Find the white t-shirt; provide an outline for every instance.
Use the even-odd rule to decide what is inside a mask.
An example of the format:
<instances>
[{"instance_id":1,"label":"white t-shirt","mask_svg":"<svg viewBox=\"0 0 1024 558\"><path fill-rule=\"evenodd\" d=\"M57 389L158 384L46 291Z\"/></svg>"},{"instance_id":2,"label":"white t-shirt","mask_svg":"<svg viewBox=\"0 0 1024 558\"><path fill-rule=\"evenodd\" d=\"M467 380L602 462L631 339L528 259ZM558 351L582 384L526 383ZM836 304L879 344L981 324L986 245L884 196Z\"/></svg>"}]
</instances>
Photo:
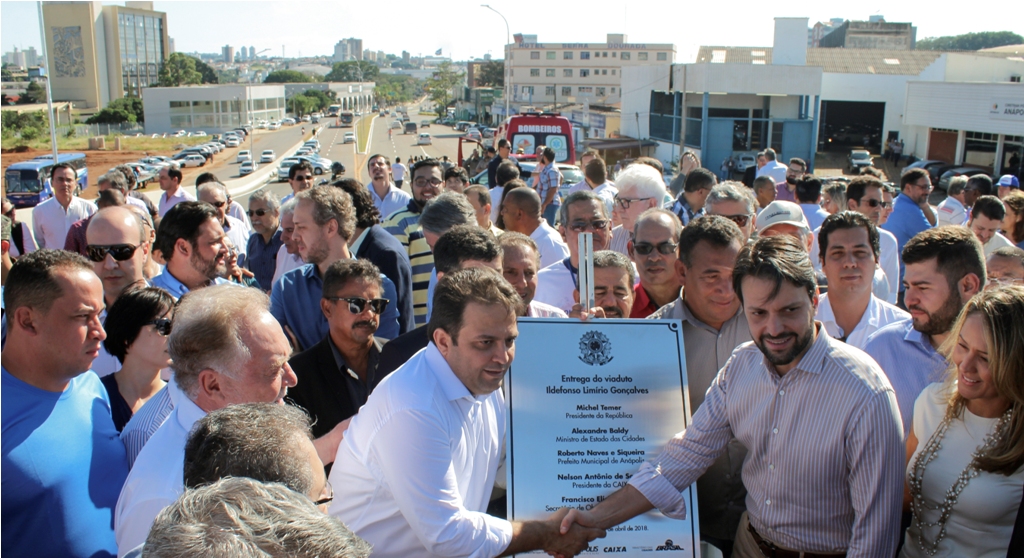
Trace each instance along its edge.
<instances>
[{"instance_id":1,"label":"white t-shirt","mask_svg":"<svg viewBox=\"0 0 1024 558\"><path fill-rule=\"evenodd\" d=\"M396 181L400 181L404 180L404 176L407 170L403 164L399 163L394 163L391 167L393 178Z\"/></svg>"},{"instance_id":2,"label":"white t-shirt","mask_svg":"<svg viewBox=\"0 0 1024 558\"><path fill-rule=\"evenodd\" d=\"M541 268L549 266L564 259L569 256L569 249L562 239L561 234L542 219L540 226L531 233L530 238L534 240L538 246L541 262Z\"/></svg>"}]
</instances>

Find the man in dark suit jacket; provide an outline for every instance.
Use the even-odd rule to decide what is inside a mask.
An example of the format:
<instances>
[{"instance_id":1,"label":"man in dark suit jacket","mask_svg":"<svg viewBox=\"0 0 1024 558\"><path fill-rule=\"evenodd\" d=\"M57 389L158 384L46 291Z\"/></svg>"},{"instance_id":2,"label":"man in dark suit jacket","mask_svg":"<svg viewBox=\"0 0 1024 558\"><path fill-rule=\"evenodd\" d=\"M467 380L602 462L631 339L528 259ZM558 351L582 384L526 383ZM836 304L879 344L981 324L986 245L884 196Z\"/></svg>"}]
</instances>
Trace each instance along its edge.
<instances>
[{"instance_id":1,"label":"man in dark suit jacket","mask_svg":"<svg viewBox=\"0 0 1024 558\"><path fill-rule=\"evenodd\" d=\"M412 279L412 271L407 251L401 243L379 225L380 216L366 187L354 179L342 179L333 184L351 195L356 214L356 226L350 248L355 258L368 260L379 268L395 285L398 295L396 303L399 314L399 333L404 334L415 327L413 310Z\"/></svg>"}]
</instances>

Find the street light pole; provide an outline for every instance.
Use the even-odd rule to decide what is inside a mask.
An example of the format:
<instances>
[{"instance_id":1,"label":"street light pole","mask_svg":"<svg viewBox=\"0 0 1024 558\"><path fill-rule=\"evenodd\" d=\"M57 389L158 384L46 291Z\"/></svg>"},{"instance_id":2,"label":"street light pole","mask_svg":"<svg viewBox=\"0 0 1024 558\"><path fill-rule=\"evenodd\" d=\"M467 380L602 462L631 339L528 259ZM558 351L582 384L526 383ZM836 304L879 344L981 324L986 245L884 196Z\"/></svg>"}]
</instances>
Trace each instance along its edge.
<instances>
[{"instance_id":1,"label":"street light pole","mask_svg":"<svg viewBox=\"0 0 1024 558\"><path fill-rule=\"evenodd\" d=\"M509 110L509 92L511 91L512 63L512 55L510 30L506 17L488 4L483 4L480 6L495 12L502 18L506 26L506 47L508 50L505 60L505 77L503 85L503 94L505 101L504 114L504 118L510 117Z\"/></svg>"},{"instance_id":2,"label":"street light pole","mask_svg":"<svg viewBox=\"0 0 1024 558\"><path fill-rule=\"evenodd\" d=\"M45 77L49 127L50 131L53 162L55 166L58 162L58 150L57 139L54 120L56 116L53 109L52 96L49 68L45 68ZM41 50L44 61L47 61L47 53L42 1L37 2L38 7L41 37Z\"/></svg>"}]
</instances>

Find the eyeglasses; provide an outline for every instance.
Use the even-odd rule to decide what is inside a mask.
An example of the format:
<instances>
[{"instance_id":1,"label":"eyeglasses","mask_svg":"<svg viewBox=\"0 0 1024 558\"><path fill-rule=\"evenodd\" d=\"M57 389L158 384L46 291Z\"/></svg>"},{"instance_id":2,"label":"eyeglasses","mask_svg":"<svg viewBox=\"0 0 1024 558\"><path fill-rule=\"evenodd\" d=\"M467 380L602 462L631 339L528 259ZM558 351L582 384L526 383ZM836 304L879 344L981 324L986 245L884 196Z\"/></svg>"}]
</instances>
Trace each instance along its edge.
<instances>
[{"instance_id":1,"label":"eyeglasses","mask_svg":"<svg viewBox=\"0 0 1024 558\"><path fill-rule=\"evenodd\" d=\"M891 209L893 206L893 202L884 201L882 202L881 203L881 207L884 209Z\"/></svg>"},{"instance_id":2,"label":"eyeglasses","mask_svg":"<svg viewBox=\"0 0 1024 558\"><path fill-rule=\"evenodd\" d=\"M88 245L86 248L88 258L92 261L98 263L103 262L109 253L115 261L124 261L132 258L138 247L128 244L118 244L116 245Z\"/></svg>"},{"instance_id":3,"label":"eyeglasses","mask_svg":"<svg viewBox=\"0 0 1024 558\"><path fill-rule=\"evenodd\" d=\"M880 200L874 199L866 199L861 202L866 203L869 207L873 208L881 206L884 206L884 202Z\"/></svg>"},{"instance_id":4,"label":"eyeglasses","mask_svg":"<svg viewBox=\"0 0 1024 558\"><path fill-rule=\"evenodd\" d=\"M248 210L247 213L250 218L254 216L254 215L260 217L261 217L265 215L270 212L269 211L261 208L262 209L252 210Z\"/></svg>"},{"instance_id":5,"label":"eyeglasses","mask_svg":"<svg viewBox=\"0 0 1024 558\"><path fill-rule=\"evenodd\" d=\"M314 176L310 175L297 175L291 180L312 181Z\"/></svg>"},{"instance_id":6,"label":"eyeglasses","mask_svg":"<svg viewBox=\"0 0 1024 558\"><path fill-rule=\"evenodd\" d=\"M227 203L226 201L219 201L217 202L208 202L209 204L214 206L214 207L219 209L224 207Z\"/></svg>"},{"instance_id":7,"label":"eyeglasses","mask_svg":"<svg viewBox=\"0 0 1024 558\"><path fill-rule=\"evenodd\" d=\"M645 201L651 199L651 197L637 198L627 198L615 196L615 200L618 205L624 210L628 210L633 202L638 202Z\"/></svg>"},{"instance_id":8,"label":"eyeglasses","mask_svg":"<svg viewBox=\"0 0 1024 558\"><path fill-rule=\"evenodd\" d=\"M334 495L333 487L327 479L325 486L326 491L327 489L328 496L319 499L314 502L316 506L320 506L328 504L333 501Z\"/></svg>"},{"instance_id":9,"label":"eyeglasses","mask_svg":"<svg viewBox=\"0 0 1024 558\"><path fill-rule=\"evenodd\" d=\"M739 227L744 227L748 225L749 221L753 214L741 214L739 215L719 215L732 221Z\"/></svg>"},{"instance_id":10,"label":"eyeglasses","mask_svg":"<svg viewBox=\"0 0 1024 558\"><path fill-rule=\"evenodd\" d=\"M570 224L569 227L573 232L582 233L590 230L594 231L605 230L609 223L609 220L595 220L590 222L580 221L576 221Z\"/></svg>"},{"instance_id":11,"label":"eyeglasses","mask_svg":"<svg viewBox=\"0 0 1024 558\"><path fill-rule=\"evenodd\" d=\"M677 244L666 241L661 243L656 246L650 243L643 242L634 244L634 250L638 255L646 256L652 253L656 248L659 253L666 255L674 254L679 244Z\"/></svg>"},{"instance_id":12,"label":"eyeglasses","mask_svg":"<svg viewBox=\"0 0 1024 558\"><path fill-rule=\"evenodd\" d=\"M171 333L172 325L172 320L165 318L158 318L145 323L144 325L153 325L155 330L162 336L167 337Z\"/></svg>"},{"instance_id":13,"label":"eyeglasses","mask_svg":"<svg viewBox=\"0 0 1024 558\"><path fill-rule=\"evenodd\" d=\"M443 181L439 179L435 178L430 179L422 178L418 178L413 181L414 186L422 188L429 186L438 187Z\"/></svg>"},{"instance_id":14,"label":"eyeglasses","mask_svg":"<svg viewBox=\"0 0 1024 558\"><path fill-rule=\"evenodd\" d=\"M365 311L368 304L373 312L378 315L382 314L390 301L388 299L380 298L369 300L358 297L324 297L325 299L333 301L343 301L348 303L348 310L353 314L359 314Z\"/></svg>"}]
</instances>

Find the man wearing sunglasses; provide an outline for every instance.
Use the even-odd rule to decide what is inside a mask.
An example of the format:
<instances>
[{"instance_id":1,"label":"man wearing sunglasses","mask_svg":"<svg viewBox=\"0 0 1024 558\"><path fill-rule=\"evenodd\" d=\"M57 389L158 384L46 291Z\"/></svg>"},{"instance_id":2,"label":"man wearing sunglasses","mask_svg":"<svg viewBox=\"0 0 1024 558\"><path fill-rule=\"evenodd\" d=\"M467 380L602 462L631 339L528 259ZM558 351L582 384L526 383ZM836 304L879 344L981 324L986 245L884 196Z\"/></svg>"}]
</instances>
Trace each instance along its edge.
<instances>
[{"instance_id":1,"label":"man wearing sunglasses","mask_svg":"<svg viewBox=\"0 0 1024 558\"><path fill-rule=\"evenodd\" d=\"M667 194L664 180L659 172L645 164L632 164L619 174L615 181L618 192L614 197L613 218L620 224L612 229L612 239L608 248L628 256L628 246L638 217L649 209L661 206Z\"/></svg>"},{"instance_id":2,"label":"man wearing sunglasses","mask_svg":"<svg viewBox=\"0 0 1024 558\"><path fill-rule=\"evenodd\" d=\"M246 253L249 237L248 227L241 221L227 214L230 202L225 184L218 181L205 183L198 187L198 196L200 201L210 204L216 209L218 220L227 237L238 252L238 264L241 268L246 266Z\"/></svg>"},{"instance_id":3,"label":"man wearing sunglasses","mask_svg":"<svg viewBox=\"0 0 1024 558\"><path fill-rule=\"evenodd\" d=\"M578 270L579 266L578 239L580 233L589 232L593 234L593 248L595 252L607 249L611 238L611 222L603 200L592 192L582 191L569 195L560 209L558 230L568 247L570 256L541 270L538 275L538 284L535 299L560 309L568 314L576 303L573 294L578 286Z\"/></svg>"},{"instance_id":4,"label":"man wearing sunglasses","mask_svg":"<svg viewBox=\"0 0 1024 558\"><path fill-rule=\"evenodd\" d=\"M671 211L659 208L646 210L636 221L632 240L629 244L629 254L636 266L640 280L635 289L635 298L629 318L646 318L663 306L679 299L682 280L676 269L678 240L683 225Z\"/></svg>"},{"instance_id":5,"label":"man wearing sunglasses","mask_svg":"<svg viewBox=\"0 0 1024 558\"><path fill-rule=\"evenodd\" d=\"M115 206L102 209L91 218L86 234L87 241L86 254L103 286L105 308L110 308L123 291L131 284L145 285L144 269L150 249L145 231L137 216L126 207ZM101 377L117 371L121 363L101 346L99 354L93 364L93 369ZM100 318L105 319L106 309Z\"/></svg>"},{"instance_id":6,"label":"man wearing sunglasses","mask_svg":"<svg viewBox=\"0 0 1024 558\"><path fill-rule=\"evenodd\" d=\"M248 214L254 230L248 239L246 265L264 291L271 290L278 253L283 245L282 232L279 228L280 224L280 205L276 196L267 188L263 188L250 195L248 202L249 207Z\"/></svg>"},{"instance_id":7,"label":"man wearing sunglasses","mask_svg":"<svg viewBox=\"0 0 1024 558\"><path fill-rule=\"evenodd\" d=\"M750 190L738 182L728 181L714 187L708 196L705 205L707 215L719 215L736 223L744 235L744 242L748 242L756 228L756 210L755 205L756 197L750 195Z\"/></svg>"},{"instance_id":8,"label":"man wearing sunglasses","mask_svg":"<svg viewBox=\"0 0 1024 558\"><path fill-rule=\"evenodd\" d=\"M314 172L311 164L305 161L301 161L289 167L289 182L292 192L280 200L282 204L286 203L301 191L307 190L313 187Z\"/></svg>"},{"instance_id":9,"label":"man wearing sunglasses","mask_svg":"<svg viewBox=\"0 0 1024 558\"><path fill-rule=\"evenodd\" d=\"M225 235L216 209L208 203L193 201L186 201L177 204L168 211L159 226L153 248L159 251L166 263L163 273L152 279L151 284L167 291L175 298L179 298L188 292L215 284L228 283L223 277L227 272L227 248L224 241Z\"/></svg>"}]
</instances>

